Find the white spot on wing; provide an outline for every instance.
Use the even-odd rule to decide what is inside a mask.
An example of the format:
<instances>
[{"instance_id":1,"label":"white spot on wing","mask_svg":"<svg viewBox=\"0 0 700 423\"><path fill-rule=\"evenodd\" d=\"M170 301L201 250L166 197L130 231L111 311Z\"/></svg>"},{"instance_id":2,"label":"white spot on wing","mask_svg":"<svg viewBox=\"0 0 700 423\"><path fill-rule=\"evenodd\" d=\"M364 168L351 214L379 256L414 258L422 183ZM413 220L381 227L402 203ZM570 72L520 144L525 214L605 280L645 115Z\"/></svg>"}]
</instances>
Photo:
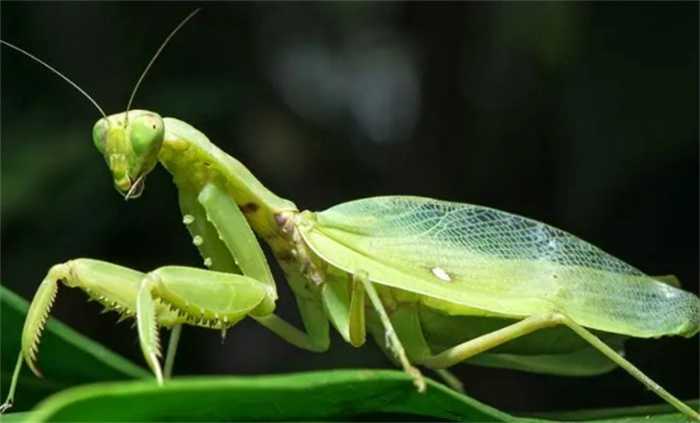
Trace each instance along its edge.
<instances>
[{"instance_id":1,"label":"white spot on wing","mask_svg":"<svg viewBox=\"0 0 700 423\"><path fill-rule=\"evenodd\" d=\"M439 267L435 267L431 269L431 270L434 276L435 276L441 280L448 282L451 282L452 280L449 274L443 269Z\"/></svg>"}]
</instances>

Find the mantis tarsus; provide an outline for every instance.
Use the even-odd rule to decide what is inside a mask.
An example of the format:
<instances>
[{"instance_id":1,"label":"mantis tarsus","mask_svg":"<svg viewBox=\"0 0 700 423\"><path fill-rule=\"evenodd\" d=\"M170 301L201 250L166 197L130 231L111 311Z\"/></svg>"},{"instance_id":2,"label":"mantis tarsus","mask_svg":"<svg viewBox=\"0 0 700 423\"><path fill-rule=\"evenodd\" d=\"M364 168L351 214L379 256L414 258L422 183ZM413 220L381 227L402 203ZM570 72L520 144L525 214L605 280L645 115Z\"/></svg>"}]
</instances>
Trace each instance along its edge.
<instances>
[{"instance_id":1,"label":"mantis tarsus","mask_svg":"<svg viewBox=\"0 0 700 423\"><path fill-rule=\"evenodd\" d=\"M242 164L213 145L204 134L183 121L130 107L138 86L158 54L191 14L170 34L137 82L125 112L107 116L93 100L103 117L93 126L93 143L105 159L117 190L128 199L141 195L147 174L160 162L172 175L178 191L183 221L204 261L205 269L169 265L144 273L103 261L81 258L53 266L39 286L25 322L21 351L6 408L11 403L22 357L35 374L39 339L60 283L77 288L124 316L135 318L143 356L160 384L170 375L182 323L224 331L248 315L293 345L312 351L325 351L329 346L329 323L353 346L363 345L368 330L392 359L411 375L419 391L426 387L417 365L435 369L448 381L453 380L445 369L462 361L554 373L566 373L557 363L576 359L589 363L581 372L594 375L611 369L610 365L592 357L606 356L687 416L700 420L697 413L652 381L617 352L624 337L694 336L700 328L700 300L667 278L651 277L575 237L545 224L485 207L408 196L378 197L348 202L319 213L299 210L295 204L270 192ZM274 314L277 287L256 235L267 242L295 295L305 328L301 331ZM163 369L160 362L159 326L174 329ZM538 333L560 333L558 344L537 343ZM4 41L6 46L28 53Z\"/></svg>"}]
</instances>

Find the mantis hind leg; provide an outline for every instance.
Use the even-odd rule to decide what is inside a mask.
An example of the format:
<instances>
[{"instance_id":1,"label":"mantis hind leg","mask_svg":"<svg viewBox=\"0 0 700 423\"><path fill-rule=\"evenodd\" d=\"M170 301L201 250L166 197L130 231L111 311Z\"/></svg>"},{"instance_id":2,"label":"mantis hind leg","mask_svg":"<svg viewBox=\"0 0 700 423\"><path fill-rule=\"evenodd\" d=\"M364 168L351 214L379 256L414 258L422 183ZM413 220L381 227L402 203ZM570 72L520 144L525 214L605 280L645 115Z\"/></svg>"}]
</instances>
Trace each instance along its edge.
<instances>
[{"instance_id":1,"label":"mantis hind leg","mask_svg":"<svg viewBox=\"0 0 700 423\"><path fill-rule=\"evenodd\" d=\"M561 322L570 328L576 333L611 360L621 367L649 389L681 412L694 420L700 421L700 414L678 399L655 382L635 366L611 348L592 333L566 316L560 316Z\"/></svg>"},{"instance_id":2,"label":"mantis hind leg","mask_svg":"<svg viewBox=\"0 0 700 423\"><path fill-rule=\"evenodd\" d=\"M423 359L418 363L436 369L444 369L509 341L541 329L561 324L566 325L585 340L643 384L682 413L696 420L700 420L700 414L676 398L652 380L628 361L602 341L595 335L566 316L558 313L548 313L550 314L534 315L503 328L467 341L440 353Z\"/></svg>"},{"instance_id":3,"label":"mantis hind leg","mask_svg":"<svg viewBox=\"0 0 700 423\"><path fill-rule=\"evenodd\" d=\"M561 323L559 319L553 314L532 316L500 329L467 341L446 350L438 354L423 358L418 363L434 369L442 369L450 367L480 353L487 351L513 339L526 335L540 329L553 326Z\"/></svg>"}]
</instances>

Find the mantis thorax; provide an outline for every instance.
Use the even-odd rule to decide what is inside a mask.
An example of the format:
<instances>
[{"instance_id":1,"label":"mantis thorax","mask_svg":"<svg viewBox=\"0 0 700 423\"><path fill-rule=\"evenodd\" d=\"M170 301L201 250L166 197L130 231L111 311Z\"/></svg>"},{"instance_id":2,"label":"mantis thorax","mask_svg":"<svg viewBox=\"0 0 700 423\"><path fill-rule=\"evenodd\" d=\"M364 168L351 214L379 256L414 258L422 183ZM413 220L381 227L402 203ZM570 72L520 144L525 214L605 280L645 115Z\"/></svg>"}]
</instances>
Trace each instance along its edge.
<instances>
[{"instance_id":1,"label":"mantis thorax","mask_svg":"<svg viewBox=\"0 0 700 423\"><path fill-rule=\"evenodd\" d=\"M284 241L285 247L276 249L276 256L280 262L294 262L299 266L298 270L310 281L317 286L321 285L325 280L325 270L321 260L313 253L304 240L299 229L300 226L306 227L313 224L315 217L315 213L308 211L285 211L275 215L275 220L278 226L281 237ZM270 246L275 250L275 245Z\"/></svg>"}]
</instances>

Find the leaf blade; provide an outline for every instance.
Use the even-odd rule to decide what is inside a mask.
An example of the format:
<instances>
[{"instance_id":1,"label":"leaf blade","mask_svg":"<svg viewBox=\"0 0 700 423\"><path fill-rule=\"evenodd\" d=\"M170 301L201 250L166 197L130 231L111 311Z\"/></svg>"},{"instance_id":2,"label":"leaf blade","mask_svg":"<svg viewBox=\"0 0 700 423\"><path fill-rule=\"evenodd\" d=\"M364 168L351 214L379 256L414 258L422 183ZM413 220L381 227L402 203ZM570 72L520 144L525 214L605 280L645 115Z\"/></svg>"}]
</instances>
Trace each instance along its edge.
<instances>
[{"instance_id":1,"label":"leaf blade","mask_svg":"<svg viewBox=\"0 0 700 423\"><path fill-rule=\"evenodd\" d=\"M159 388L155 383L143 381L86 385L68 390L53 396L40 404L31 418L35 421L88 420L105 417L105 410L111 410L109 421L167 420L190 421L261 420L299 420L339 418L372 414L397 413L452 420L517 421L514 417L467 397L458 394L432 381L426 394L419 394L403 372L383 370L338 370L271 376L212 378L182 378L173 380Z\"/></svg>"}]
</instances>

